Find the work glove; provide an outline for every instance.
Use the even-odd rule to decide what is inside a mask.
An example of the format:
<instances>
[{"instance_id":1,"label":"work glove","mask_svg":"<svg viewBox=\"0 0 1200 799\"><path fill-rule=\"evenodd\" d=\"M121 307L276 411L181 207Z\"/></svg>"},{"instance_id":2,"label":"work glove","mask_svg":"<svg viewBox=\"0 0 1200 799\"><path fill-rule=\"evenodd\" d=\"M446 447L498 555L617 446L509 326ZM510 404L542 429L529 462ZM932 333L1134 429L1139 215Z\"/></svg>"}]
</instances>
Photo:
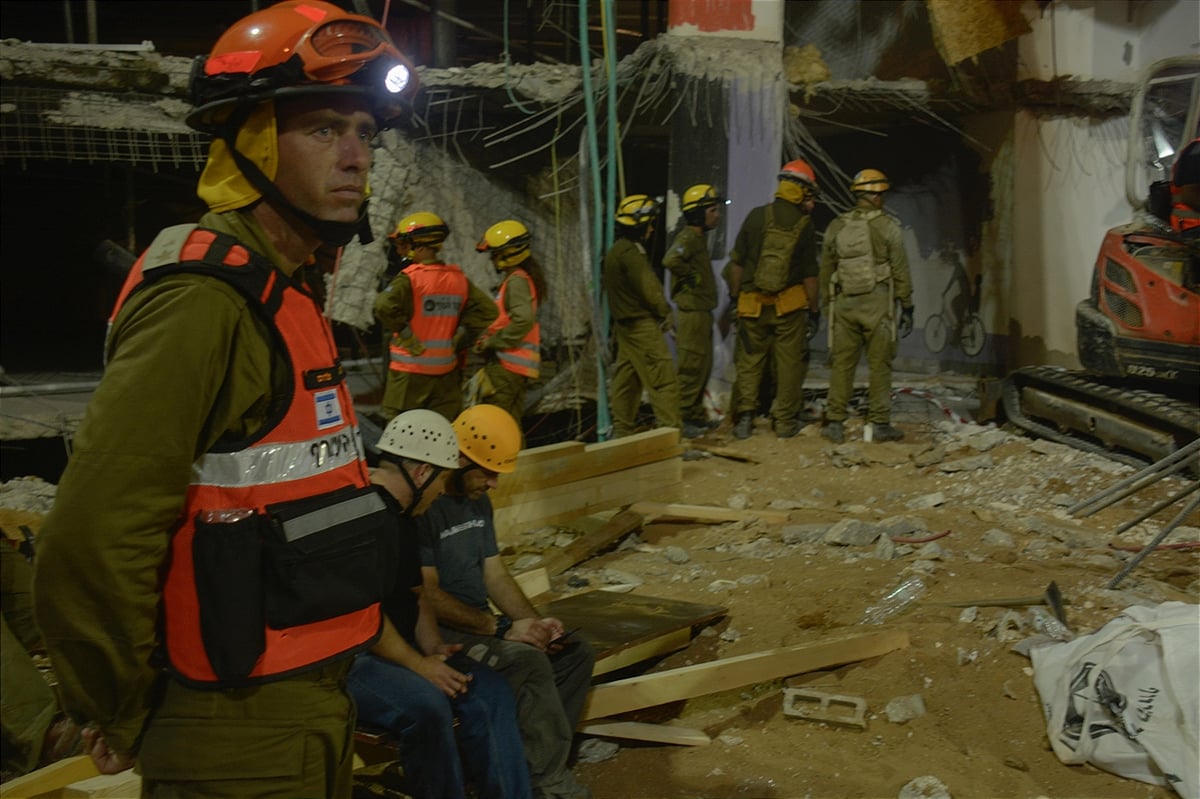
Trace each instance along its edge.
<instances>
[{"instance_id":1,"label":"work glove","mask_svg":"<svg viewBox=\"0 0 1200 799\"><path fill-rule=\"evenodd\" d=\"M901 338L907 337L913 331L914 315L914 308L911 306L901 309L898 327L898 333Z\"/></svg>"},{"instance_id":2,"label":"work glove","mask_svg":"<svg viewBox=\"0 0 1200 799\"><path fill-rule=\"evenodd\" d=\"M820 310L810 308L808 312L808 325L806 335L807 340L811 341L816 335L818 331L820 322Z\"/></svg>"}]
</instances>

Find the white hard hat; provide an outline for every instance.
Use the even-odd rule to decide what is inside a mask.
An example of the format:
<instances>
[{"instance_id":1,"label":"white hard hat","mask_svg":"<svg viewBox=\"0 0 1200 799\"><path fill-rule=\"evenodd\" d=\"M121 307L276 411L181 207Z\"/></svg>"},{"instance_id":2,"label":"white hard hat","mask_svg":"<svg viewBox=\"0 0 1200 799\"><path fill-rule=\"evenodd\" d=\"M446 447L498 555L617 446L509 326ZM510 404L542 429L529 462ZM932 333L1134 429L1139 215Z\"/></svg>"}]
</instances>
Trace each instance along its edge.
<instances>
[{"instance_id":1,"label":"white hard hat","mask_svg":"<svg viewBox=\"0 0 1200 799\"><path fill-rule=\"evenodd\" d=\"M421 462L447 469L457 469L459 464L459 445L451 422L439 413L424 409L415 409L399 414L388 423L377 445L380 451L395 456Z\"/></svg>"}]
</instances>

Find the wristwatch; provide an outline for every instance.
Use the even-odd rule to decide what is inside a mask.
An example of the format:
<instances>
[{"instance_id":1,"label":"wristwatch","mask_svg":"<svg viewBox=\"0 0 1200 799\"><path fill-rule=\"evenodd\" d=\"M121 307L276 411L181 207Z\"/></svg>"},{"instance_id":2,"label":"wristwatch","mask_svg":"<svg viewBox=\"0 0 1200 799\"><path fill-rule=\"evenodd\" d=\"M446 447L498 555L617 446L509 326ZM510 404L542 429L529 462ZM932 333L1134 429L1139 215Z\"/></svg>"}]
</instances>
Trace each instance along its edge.
<instances>
[{"instance_id":1,"label":"wristwatch","mask_svg":"<svg viewBox=\"0 0 1200 799\"><path fill-rule=\"evenodd\" d=\"M501 615L496 618L496 628L494 636L499 639L503 639L506 635L513 625L513 620L506 615Z\"/></svg>"}]
</instances>

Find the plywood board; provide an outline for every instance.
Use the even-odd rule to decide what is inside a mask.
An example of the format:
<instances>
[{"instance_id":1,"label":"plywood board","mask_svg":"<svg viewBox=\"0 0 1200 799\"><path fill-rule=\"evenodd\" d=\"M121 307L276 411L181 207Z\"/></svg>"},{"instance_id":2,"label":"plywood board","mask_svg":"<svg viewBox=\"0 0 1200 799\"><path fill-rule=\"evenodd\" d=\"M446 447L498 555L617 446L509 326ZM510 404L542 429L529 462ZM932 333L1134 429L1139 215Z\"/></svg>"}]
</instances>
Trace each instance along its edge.
<instances>
[{"instance_id":1,"label":"plywood board","mask_svg":"<svg viewBox=\"0 0 1200 799\"><path fill-rule=\"evenodd\" d=\"M692 631L690 627L685 627L646 641L606 654L595 661L592 674L595 677L625 668L629 666L685 648L691 643Z\"/></svg>"},{"instance_id":2,"label":"plywood board","mask_svg":"<svg viewBox=\"0 0 1200 799\"><path fill-rule=\"evenodd\" d=\"M626 535L641 528L643 520L642 515L629 511L622 511L614 516L601 527L574 540L568 546L555 550L546 557L544 565L548 574L557 575L617 542Z\"/></svg>"},{"instance_id":3,"label":"plywood board","mask_svg":"<svg viewBox=\"0 0 1200 799\"><path fill-rule=\"evenodd\" d=\"M640 466L543 490L524 492L519 503L496 509L494 515L498 538L504 543L521 532L552 524L566 522L581 516L651 498L673 497L677 495L682 479L682 461L677 457Z\"/></svg>"},{"instance_id":4,"label":"plywood board","mask_svg":"<svg viewBox=\"0 0 1200 799\"><path fill-rule=\"evenodd\" d=\"M599 718L736 688L746 685L832 667L880 655L909 646L906 631L897 629L856 635L756 653L639 676L595 686L590 693L582 720Z\"/></svg>"},{"instance_id":5,"label":"plywood board","mask_svg":"<svg viewBox=\"0 0 1200 799\"><path fill-rule=\"evenodd\" d=\"M757 519L774 524L786 524L789 520L789 512L777 510L734 509L726 507L662 502L658 501L639 501L630 506L629 510L640 513L650 519L679 519L706 522L733 522L751 519Z\"/></svg>"},{"instance_id":6,"label":"plywood board","mask_svg":"<svg viewBox=\"0 0 1200 799\"><path fill-rule=\"evenodd\" d=\"M726 614L727 608L635 594L620 594L603 591L592 591L555 600L540 607L542 614L561 619L567 629L580 628L579 635L591 643L596 651L597 663L631 649L686 630L689 640L692 627L710 621ZM652 652L644 657L654 656Z\"/></svg>"},{"instance_id":7,"label":"plywood board","mask_svg":"<svg viewBox=\"0 0 1200 799\"><path fill-rule=\"evenodd\" d=\"M489 493L494 507L501 508L525 501L524 494L531 491L541 491L651 463L676 457L682 453L678 430L674 428L659 428L615 440L584 445L578 442L555 444L523 451L519 455L515 472L500 477L497 487Z\"/></svg>"},{"instance_id":8,"label":"plywood board","mask_svg":"<svg viewBox=\"0 0 1200 799\"><path fill-rule=\"evenodd\" d=\"M577 731L581 734L691 746L708 745L711 741L710 737L701 730L676 726L624 721L625 722L597 722L580 726Z\"/></svg>"}]
</instances>

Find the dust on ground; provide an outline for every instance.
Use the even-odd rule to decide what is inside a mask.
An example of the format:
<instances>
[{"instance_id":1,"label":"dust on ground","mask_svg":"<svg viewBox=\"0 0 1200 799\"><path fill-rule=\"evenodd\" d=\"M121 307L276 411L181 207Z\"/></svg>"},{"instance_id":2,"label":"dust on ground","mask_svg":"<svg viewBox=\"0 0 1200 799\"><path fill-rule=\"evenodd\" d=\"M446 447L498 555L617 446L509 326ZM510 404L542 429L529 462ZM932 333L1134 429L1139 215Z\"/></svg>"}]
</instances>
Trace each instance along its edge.
<instances>
[{"instance_id":1,"label":"dust on ground","mask_svg":"<svg viewBox=\"0 0 1200 799\"><path fill-rule=\"evenodd\" d=\"M826 639L833 634L881 629L857 626L868 606L907 577L918 574L928 589L921 601L885 623L908 631L909 648L836 669L763 683L628 714L621 718L701 729L713 739L708 746L688 747L620 741L616 755L575 769L597 799L708 797L895 797L914 777L934 776L956 797L1169 797L1171 792L1084 766L1064 766L1050 749L1029 659L1012 651L1015 644L1037 633L1035 616L1045 608L979 606L975 612L936 603L1043 595L1053 580L1066 598L1069 625L1077 634L1097 629L1130 605L1199 600L1200 555L1194 550L1162 550L1149 555L1113 592L1104 588L1136 553L1108 546L1141 547L1180 510L1179 503L1115 539L1111 532L1183 485L1171 477L1082 520L1064 511L1136 471L1101 457L975 425L903 425L909 436L897 443L863 443L848 426L847 443L835 447L810 424L796 439L778 440L761 419L753 437L739 443L724 430L702 440L757 458L751 464L718 457L684 461L681 502L754 508L792 508L788 527L751 522L710 525L650 523L634 538L554 579L554 589L569 593L566 579L585 577L593 587L640 580L636 593L729 607L728 616L694 635L690 646L650 665L656 671ZM783 714L783 687L800 687L866 699L866 730L796 719ZM848 542L870 525L886 532L871 544L825 544L824 530L849 518L869 525L842 524ZM920 695L926 713L905 723L890 722L884 709L892 699ZM1200 539L1195 516L1165 540L1176 543Z\"/></svg>"}]
</instances>

